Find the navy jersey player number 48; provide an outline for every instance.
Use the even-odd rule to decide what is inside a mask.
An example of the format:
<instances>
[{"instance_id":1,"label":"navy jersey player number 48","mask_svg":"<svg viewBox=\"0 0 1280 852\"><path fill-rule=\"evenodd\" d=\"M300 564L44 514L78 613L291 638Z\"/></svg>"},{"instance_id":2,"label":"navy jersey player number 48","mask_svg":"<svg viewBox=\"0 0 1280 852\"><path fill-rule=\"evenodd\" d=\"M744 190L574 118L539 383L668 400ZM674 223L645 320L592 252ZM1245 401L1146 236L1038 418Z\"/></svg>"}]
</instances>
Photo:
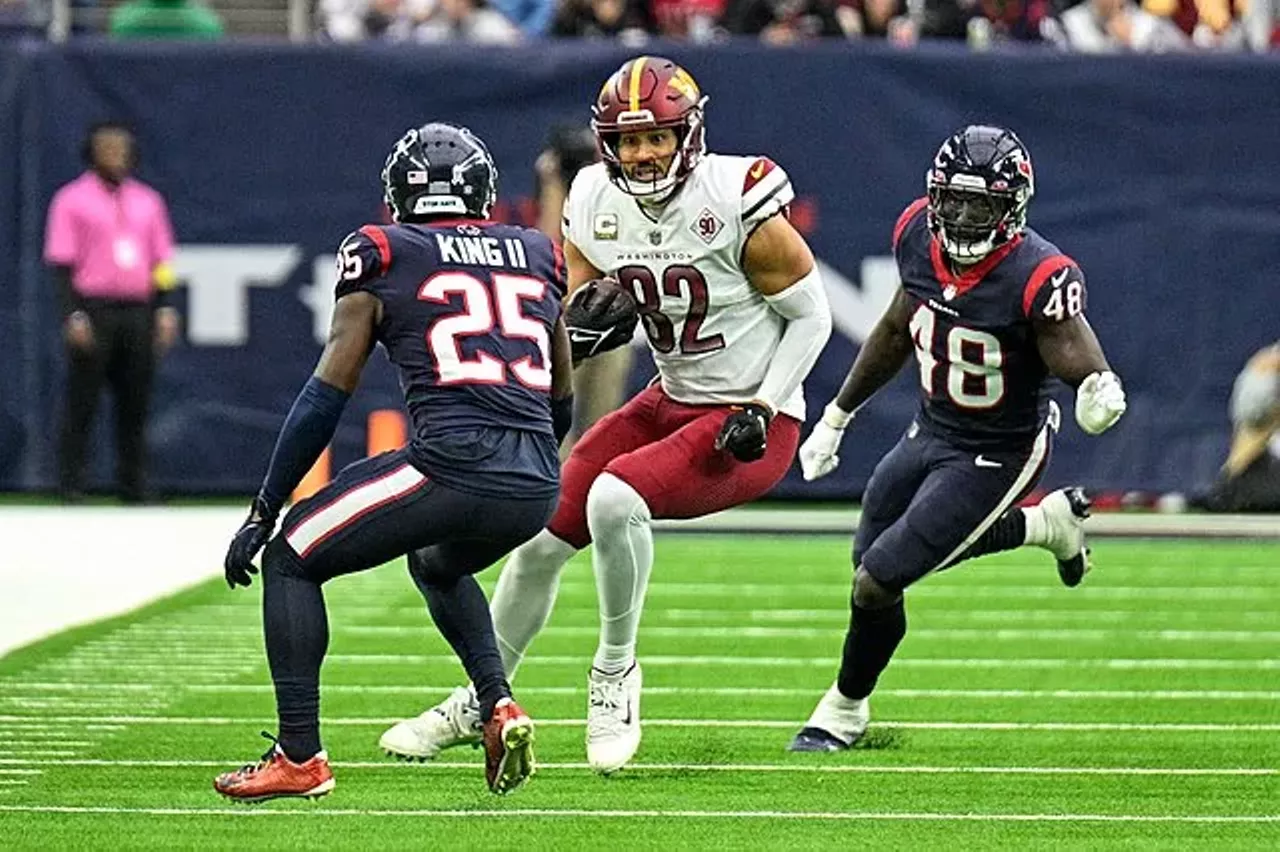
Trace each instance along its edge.
<instances>
[{"instance_id":1,"label":"navy jersey player number 48","mask_svg":"<svg viewBox=\"0 0 1280 852\"><path fill-rule=\"evenodd\" d=\"M1078 584L1089 567L1082 525L1089 504L1081 488L1060 489L1026 510L1015 505L1036 485L1046 467L1060 414L1047 393L1052 375L1076 389L1075 421L1092 436L1112 427L1127 407L1123 390L1085 317L1087 295L1083 273L1073 260L1025 224L1034 189L1031 155L1013 132L999 127L969 126L944 141L926 175L927 195L910 204L898 219L891 238L902 286L858 355L842 387L799 452L805 479L822 477L838 466L838 446L856 411L914 355L919 369L920 409L900 441L877 465L866 488L854 546L855 578L851 619L838 676L792 744L793 751L823 751L845 749L864 733L870 717L868 697L906 631L903 591L922 577L978 555L1034 544L1057 556L1059 576L1068 587Z\"/></svg>"},{"instance_id":2,"label":"navy jersey player number 48","mask_svg":"<svg viewBox=\"0 0 1280 852\"><path fill-rule=\"evenodd\" d=\"M319 736L319 672L329 638L321 585L336 576L366 570L407 555L411 576L477 689L489 789L502 794L519 785L532 771L532 723L511 697L484 595L473 576L542 529L555 507L559 490L558 442L570 426L570 345L560 310L566 272L559 250L541 233L486 220L496 196L497 169L484 144L464 127L430 123L405 133L386 160L381 182L395 225L365 225L343 240L338 253L336 301L329 338L317 365L286 418L261 489L225 557L227 584L249 586L253 556L265 546L262 562L264 630L279 719L279 737L260 761L217 777L214 789L234 801L256 801L285 796L319 797L334 788L334 778ZM282 505L328 443L375 344L381 344L398 371L413 429L408 446L350 465L321 491L291 507L272 536Z\"/></svg>"}]
</instances>

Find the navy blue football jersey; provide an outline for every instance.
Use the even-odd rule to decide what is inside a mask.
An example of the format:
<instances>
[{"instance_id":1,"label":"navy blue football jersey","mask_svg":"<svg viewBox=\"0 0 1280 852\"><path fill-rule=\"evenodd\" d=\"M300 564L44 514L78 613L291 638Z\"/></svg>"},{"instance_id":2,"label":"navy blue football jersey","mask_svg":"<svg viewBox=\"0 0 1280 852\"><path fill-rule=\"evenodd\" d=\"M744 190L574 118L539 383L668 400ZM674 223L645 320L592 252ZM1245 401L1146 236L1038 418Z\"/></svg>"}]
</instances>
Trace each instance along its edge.
<instances>
[{"instance_id":1,"label":"navy blue football jersey","mask_svg":"<svg viewBox=\"0 0 1280 852\"><path fill-rule=\"evenodd\" d=\"M540 231L468 219L427 224L364 226L347 237L339 247L337 298L361 289L380 299L384 311L376 336L398 371L412 425L410 456L424 473L460 490L503 496L543 496L557 492L560 465L550 412L551 342L565 288L565 267L559 248Z\"/></svg>"},{"instance_id":2,"label":"navy blue football jersey","mask_svg":"<svg viewBox=\"0 0 1280 852\"><path fill-rule=\"evenodd\" d=\"M1077 264L1031 228L957 276L948 264L942 247L927 226L927 199L920 198L906 209L895 226L893 242L899 273L912 310L910 328L919 367L921 391L920 426L965 447L978 449L1032 439L1047 417L1050 375L1038 352L1032 321L1064 321L1085 311L1087 293L1083 276Z\"/></svg>"}]
</instances>

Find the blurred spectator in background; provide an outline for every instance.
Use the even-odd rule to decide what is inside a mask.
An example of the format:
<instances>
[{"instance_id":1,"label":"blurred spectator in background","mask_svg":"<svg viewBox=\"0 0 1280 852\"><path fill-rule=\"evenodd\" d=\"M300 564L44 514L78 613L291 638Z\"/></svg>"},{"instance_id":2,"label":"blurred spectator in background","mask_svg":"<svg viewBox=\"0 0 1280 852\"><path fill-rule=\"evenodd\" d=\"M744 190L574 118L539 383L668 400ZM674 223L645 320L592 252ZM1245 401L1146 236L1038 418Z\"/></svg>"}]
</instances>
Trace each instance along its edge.
<instances>
[{"instance_id":1,"label":"blurred spectator in background","mask_svg":"<svg viewBox=\"0 0 1280 852\"><path fill-rule=\"evenodd\" d=\"M407 40L412 36L414 28L428 19L435 8L436 0L320 0L319 13L323 20L323 34L334 42L350 42L368 39Z\"/></svg>"},{"instance_id":2,"label":"blurred spectator in background","mask_svg":"<svg viewBox=\"0 0 1280 852\"><path fill-rule=\"evenodd\" d=\"M493 8L502 14L510 21L518 27L525 37L537 38L548 34L556 11L557 0L492 0Z\"/></svg>"},{"instance_id":3,"label":"blurred spectator in background","mask_svg":"<svg viewBox=\"0 0 1280 852\"><path fill-rule=\"evenodd\" d=\"M967 37L969 21L981 16L980 0L908 0L909 19L912 23L914 31L920 38L940 38L963 39Z\"/></svg>"},{"instance_id":4,"label":"blurred spectator in background","mask_svg":"<svg viewBox=\"0 0 1280 852\"><path fill-rule=\"evenodd\" d=\"M570 185L580 169L599 160L599 153L591 127L575 125L557 125L550 131L548 140L535 165L539 213L538 228L559 244L562 240L563 209ZM634 355L633 347L623 346L614 350L583 361L574 371L575 411L573 429L561 445L561 457L566 457L578 438L597 421L620 406L626 397Z\"/></svg>"},{"instance_id":5,"label":"blurred spectator in background","mask_svg":"<svg viewBox=\"0 0 1280 852\"><path fill-rule=\"evenodd\" d=\"M1212 511L1235 512L1280 512L1280 341L1255 353L1235 381L1230 403L1230 414L1233 425L1232 444L1218 479L1208 493L1193 499L1191 505Z\"/></svg>"},{"instance_id":6,"label":"blurred spectator in background","mask_svg":"<svg viewBox=\"0 0 1280 852\"><path fill-rule=\"evenodd\" d=\"M1052 0L982 0L980 8L983 19L990 22L993 38L1020 41L1039 41L1046 38L1045 27L1049 25L1057 29ZM974 36L971 30L969 36L971 45Z\"/></svg>"},{"instance_id":7,"label":"blurred spectator in background","mask_svg":"<svg viewBox=\"0 0 1280 852\"><path fill-rule=\"evenodd\" d=\"M647 2L643 0L563 0L551 29L551 34L559 37L618 38L624 45L636 46L647 40L654 27Z\"/></svg>"},{"instance_id":8,"label":"blurred spectator in background","mask_svg":"<svg viewBox=\"0 0 1280 852\"><path fill-rule=\"evenodd\" d=\"M436 0L434 7L425 21L415 27L413 37L417 42L430 43L458 41L482 44L514 44L521 40L520 30L500 12L489 6L485 0Z\"/></svg>"},{"instance_id":9,"label":"blurred spectator in background","mask_svg":"<svg viewBox=\"0 0 1280 852\"><path fill-rule=\"evenodd\" d=\"M851 37L878 38L886 38L889 34L892 22L903 19L907 11L905 0L850 0L836 6L835 12L843 32Z\"/></svg>"},{"instance_id":10,"label":"blurred spectator in background","mask_svg":"<svg viewBox=\"0 0 1280 852\"><path fill-rule=\"evenodd\" d=\"M1087 0L1065 11L1060 18L1066 45L1072 51L1087 53L1143 52L1155 53L1185 50L1191 47L1190 41L1170 20L1150 14L1130 0Z\"/></svg>"},{"instance_id":11,"label":"blurred spectator in background","mask_svg":"<svg viewBox=\"0 0 1280 852\"><path fill-rule=\"evenodd\" d=\"M657 35L667 38L688 40L697 43L706 43L718 37L723 31L719 25L727 5L727 0L650 0L650 6Z\"/></svg>"},{"instance_id":12,"label":"blurred spectator in background","mask_svg":"<svg viewBox=\"0 0 1280 852\"><path fill-rule=\"evenodd\" d=\"M738 35L758 35L763 43L778 45L792 44L814 38L827 37L841 38L856 34L846 32L837 15L836 0L731 0L724 16L724 25L728 32Z\"/></svg>"},{"instance_id":13,"label":"blurred spectator in background","mask_svg":"<svg viewBox=\"0 0 1280 852\"><path fill-rule=\"evenodd\" d=\"M1182 33L1190 38L1195 46L1202 49L1241 50L1247 47L1245 29L1238 19L1238 15L1244 12L1248 4L1245 0L1143 0L1142 5L1143 10L1153 15L1170 20Z\"/></svg>"},{"instance_id":14,"label":"blurred spectator in background","mask_svg":"<svg viewBox=\"0 0 1280 852\"><path fill-rule=\"evenodd\" d=\"M216 12L199 0L125 0L110 13L109 32L113 37L123 39L218 39L224 35L223 23Z\"/></svg>"},{"instance_id":15,"label":"blurred spectator in background","mask_svg":"<svg viewBox=\"0 0 1280 852\"><path fill-rule=\"evenodd\" d=\"M133 134L119 122L94 124L85 137L82 153L88 170L56 192L49 207L44 256L59 290L68 360L68 378L60 451L59 491L64 501L75 502L83 496L86 451L104 379L114 394L119 496L127 503L146 502L145 427L155 361L176 341L179 317L167 300L175 279L169 261L173 252L173 236L165 201L155 190L130 176L137 159Z\"/></svg>"}]
</instances>

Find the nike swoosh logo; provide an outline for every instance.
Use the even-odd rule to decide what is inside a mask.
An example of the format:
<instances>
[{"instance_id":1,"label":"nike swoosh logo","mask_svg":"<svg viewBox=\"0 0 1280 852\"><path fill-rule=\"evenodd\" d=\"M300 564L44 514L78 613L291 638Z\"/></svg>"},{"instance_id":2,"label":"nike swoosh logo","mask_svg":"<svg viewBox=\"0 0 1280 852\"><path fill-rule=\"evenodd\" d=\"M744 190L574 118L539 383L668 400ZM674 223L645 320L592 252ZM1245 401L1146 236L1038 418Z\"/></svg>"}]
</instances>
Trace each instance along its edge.
<instances>
[{"instance_id":1,"label":"nike swoosh logo","mask_svg":"<svg viewBox=\"0 0 1280 852\"><path fill-rule=\"evenodd\" d=\"M1070 271L1070 267L1065 267L1055 274L1050 279L1050 285L1054 287L1058 287L1065 283Z\"/></svg>"},{"instance_id":2,"label":"nike swoosh logo","mask_svg":"<svg viewBox=\"0 0 1280 852\"><path fill-rule=\"evenodd\" d=\"M984 455L980 454L975 457L974 463L977 467L990 468L999 468L1003 466L1000 462L988 459Z\"/></svg>"},{"instance_id":3,"label":"nike swoosh logo","mask_svg":"<svg viewBox=\"0 0 1280 852\"><path fill-rule=\"evenodd\" d=\"M765 170L765 164L762 162L758 162L751 170L750 175L752 178L757 180L761 178Z\"/></svg>"}]
</instances>

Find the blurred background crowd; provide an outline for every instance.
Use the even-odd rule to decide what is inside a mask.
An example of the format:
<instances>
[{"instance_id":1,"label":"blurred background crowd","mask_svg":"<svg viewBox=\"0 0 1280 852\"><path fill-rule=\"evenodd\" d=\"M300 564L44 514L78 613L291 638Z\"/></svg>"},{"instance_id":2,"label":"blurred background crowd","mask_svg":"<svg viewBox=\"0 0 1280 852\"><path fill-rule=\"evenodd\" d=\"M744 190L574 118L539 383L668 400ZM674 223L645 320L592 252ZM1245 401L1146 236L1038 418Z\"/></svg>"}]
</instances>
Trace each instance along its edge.
<instances>
[{"instance_id":1,"label":"blurred background crowd","mask_svg":"<svg viewBox=\"0 0 1280 852\"><path fill-rule=\"evenodd\" d=\"M631 47L656 38L707 42L748 37L779 46L822 39L881 39L905 49L930 39L961 40L977 51L1004 43L1041 44L1055 49L1088 53L1270 50L1280 45L1280 0L0 0L0 32L12 36L31 35L55 38L107 35L117 38L185 38L272 37L340 42L379 40L430 44L453 41L507 45L547 38L616 39Z\"/></svg>"}]
</instances>

